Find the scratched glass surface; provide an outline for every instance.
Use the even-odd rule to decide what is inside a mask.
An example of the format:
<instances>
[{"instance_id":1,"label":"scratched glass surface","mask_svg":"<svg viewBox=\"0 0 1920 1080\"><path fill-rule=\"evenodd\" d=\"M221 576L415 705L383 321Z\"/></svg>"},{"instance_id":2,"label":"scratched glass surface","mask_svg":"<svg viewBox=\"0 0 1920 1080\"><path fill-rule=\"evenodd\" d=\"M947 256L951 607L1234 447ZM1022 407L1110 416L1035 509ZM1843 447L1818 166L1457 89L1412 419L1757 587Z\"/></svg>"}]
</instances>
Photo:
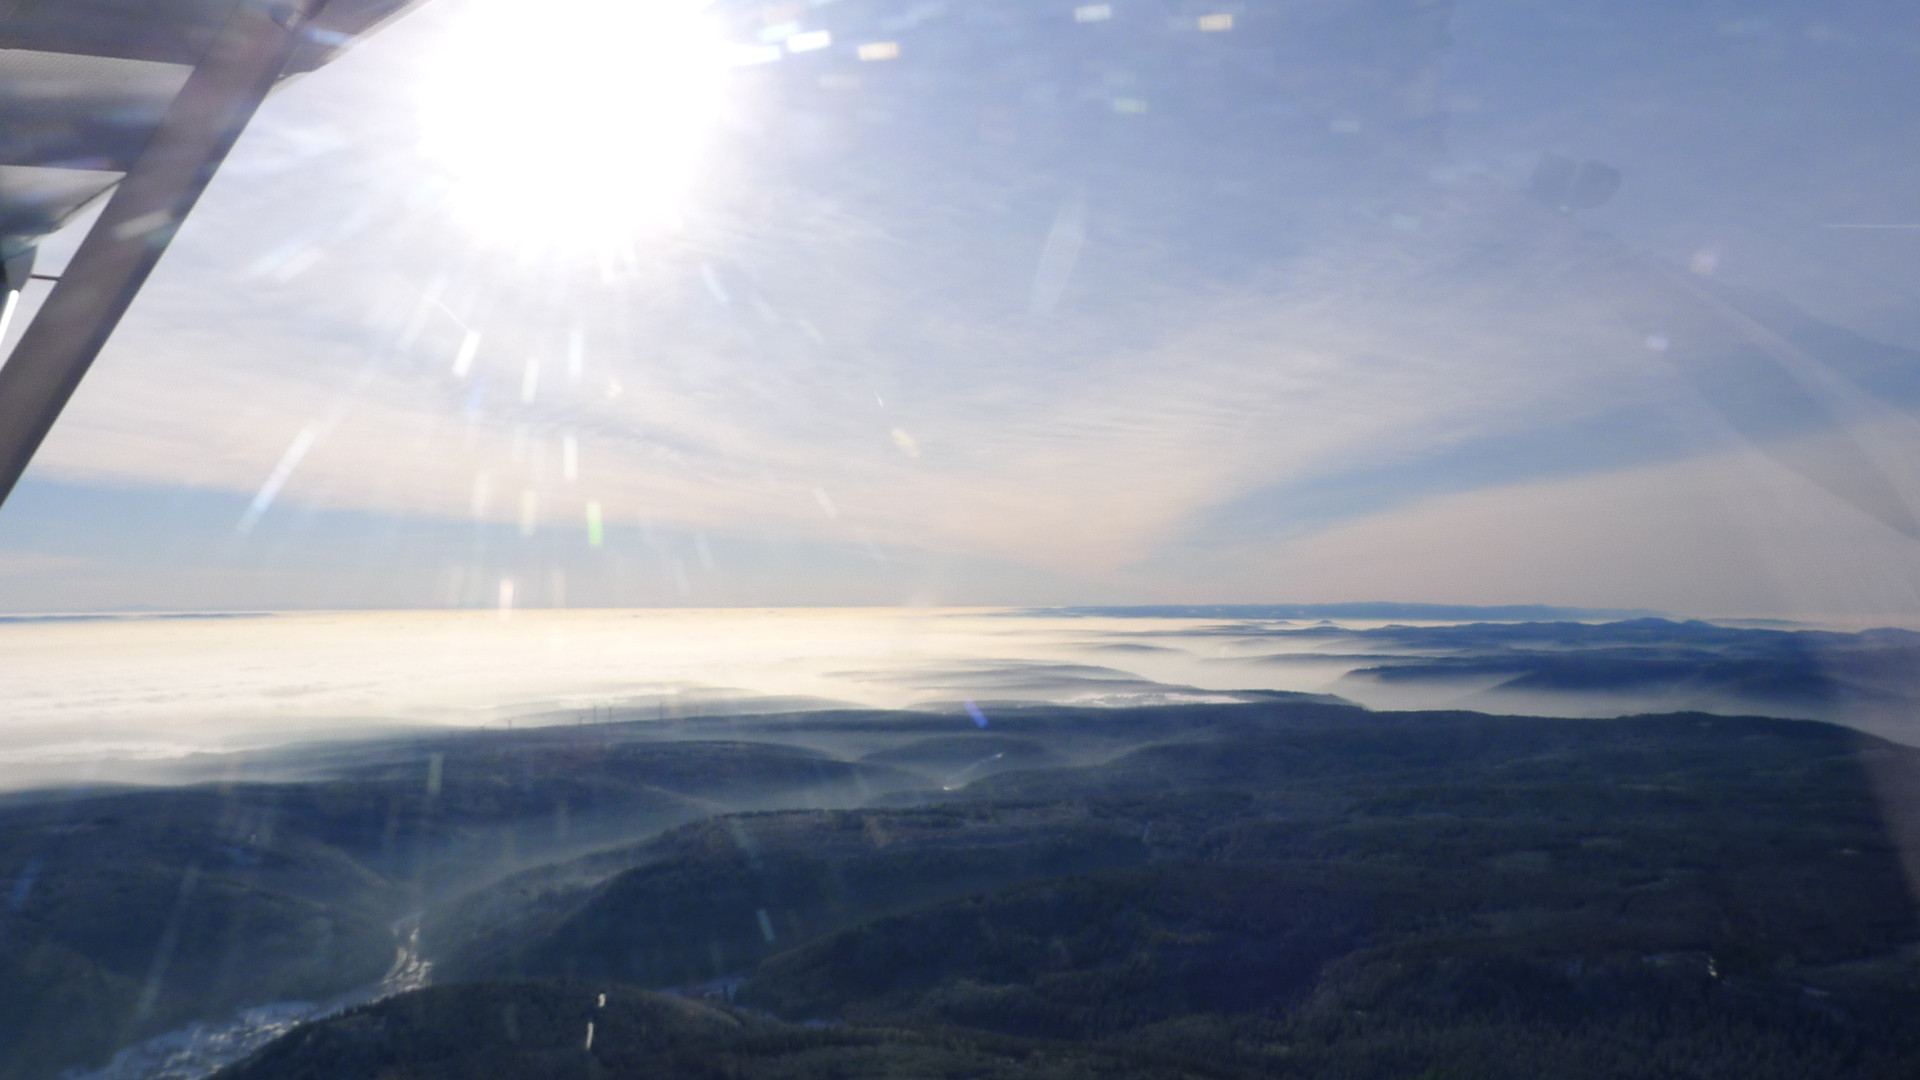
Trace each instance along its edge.
<instances>
[{"instance_id":1,"label":"scratched glass surface","mask_svg":"<svg viewBox=\"0 0 1920 1080\"><path fill-rule=\"evenodd\" d=\"M1117 768L1128 753L1246 734L1223 717L1354 706L1369 723L1412 709L1561 722L1654 714L1816 720L1854 740L1877 841L1819 843L1918 867L1892 762L1920 736L1920 8L1887 0L1717 0L1579 6L1536 0L794 0L425 0L268 97L0 513L0 815L0 978L36 1004L0 1010L0 1076L199 1077L353 1010L479 975L604 975L576 954L460 952L446 927L507 918L508 896L563 897L512 932L545 943L562 909L661 853L662 832L762 812L885 812L1009 796L1021 771ZM1857 1019L1920 987L1904 883L1874 945L1796 945L1747 964L1710 933L1637 946L1635 978L1715 981ZM840 923L757 901L701 968L611 979L815 1021L991 1024L954 997L792 1012L776 981ZM125 59L107 84L0 35L0 127L6 154L47 135L48 103L90 93L165 103L184 67ZM1260 1005L1264 1034L1211 1034L1253 1074L1399 1075L1387 1058L1263 1058L1277 1045L1331 1047L1293 987ZM40 242L35 281L10 300L0 350L19 340L98 208ZM1484 856L1499 874L1611 849L1627 825ZM99 162L0 161L0 198L23 199ZM581 1054L625 1054L621 990L594 1005ZM1889 1076L1913 1047L1819 1013ZM748 755L750 763L612 765L669 745ZM109 942L110 896L134 896L151 917ZM1609 791L1699 792L1709 783L1620 775ZM1481 920L1518 936L1547 903ZM1119 1029L1024 1029L1098 1043ZM1205 858L1251 841L1223 825ZM1727 767L1743 776L1787 776L1778 762ZM977 750L906 749L964 734ZM1340 804L1376 808L1394 779ZM1564 1061L1616 1060L1568 1042Z\"/></svg>"}]
</instances>

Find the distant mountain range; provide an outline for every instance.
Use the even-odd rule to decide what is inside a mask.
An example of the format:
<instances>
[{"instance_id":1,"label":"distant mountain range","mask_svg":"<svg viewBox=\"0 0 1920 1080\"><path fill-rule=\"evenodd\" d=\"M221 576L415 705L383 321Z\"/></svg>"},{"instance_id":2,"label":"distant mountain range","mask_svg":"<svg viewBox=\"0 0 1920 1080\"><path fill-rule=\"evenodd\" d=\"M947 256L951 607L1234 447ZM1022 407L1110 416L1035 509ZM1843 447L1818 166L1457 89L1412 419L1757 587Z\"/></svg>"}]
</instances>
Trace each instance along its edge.
<instances>
[{"instance_id":1,"label":"distant mountain range","mask_svg":"<svg viewBox=\"0 0 1920 1080\"><path fill-rule=\"evenodd\" d=\"M1664 613L1649 610L1563 607L1543 605L1481 605L1406 603L1382 601L1310 604L1138 605L1064 607L1031 609L1032 614L1164 618L1290 619L1410 620L1455 622L1498 621L1600 620L1657 617Z\"/></svg>"}]
</instances>

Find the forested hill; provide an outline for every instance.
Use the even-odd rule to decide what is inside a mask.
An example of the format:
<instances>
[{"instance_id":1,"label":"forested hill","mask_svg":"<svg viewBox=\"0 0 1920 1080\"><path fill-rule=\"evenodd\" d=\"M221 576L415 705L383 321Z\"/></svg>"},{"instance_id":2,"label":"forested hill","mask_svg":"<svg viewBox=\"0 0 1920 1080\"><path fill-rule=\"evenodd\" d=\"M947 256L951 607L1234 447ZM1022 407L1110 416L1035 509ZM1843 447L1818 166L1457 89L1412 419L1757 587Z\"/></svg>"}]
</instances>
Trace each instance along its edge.
<instances>
[{"instance_id":1,"label":"forested hill","mask_svg":"<svg viewBox=\"0 0 1920 1080\"><path fill-rule=\"evenodd\" d=\"M1586 721L1448 713L1382 713L1299 703L1123 713L1011 712L979 736L983 759L1025 742L1017 764L969 782L876 796L865 807L733 814L686 826L572 873L565 862L514 877L428 915L427 938L449 983L299 1030L228 1074L232 1077L402 1077L489 1076L1097 1076L1903 1078L1920 1074L1920 925L1902 858L1915 834L1920 753L1826 724L1689 715ZM871 752L942 769L968 756L950 733L923 750ZM1133 745L1089 755L1088 731L1109 723ZM642 989L671 989L707 1003L670 1005Z\"/></svg>"}]
</instances>

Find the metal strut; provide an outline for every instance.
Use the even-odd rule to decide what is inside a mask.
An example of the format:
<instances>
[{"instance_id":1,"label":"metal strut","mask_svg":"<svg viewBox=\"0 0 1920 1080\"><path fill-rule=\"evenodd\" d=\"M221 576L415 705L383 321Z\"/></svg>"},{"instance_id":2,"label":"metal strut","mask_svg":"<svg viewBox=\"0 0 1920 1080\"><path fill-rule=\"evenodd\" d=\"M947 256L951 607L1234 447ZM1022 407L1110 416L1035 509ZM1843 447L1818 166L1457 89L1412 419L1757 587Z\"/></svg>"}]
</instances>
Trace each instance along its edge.
<instances>
[{"instance_id":1,"label":"metal strut","mask_svg":"<svg viewBox=\"0 0 1920 1080\"><path fill-rule=\"evenodd\" d=\"M242 0L182 87L144 149L120 183L0 371L0 504L4 501L165 250L170 240L303 40L305 25L327 0Z\"/></svg>"}]
</instances>

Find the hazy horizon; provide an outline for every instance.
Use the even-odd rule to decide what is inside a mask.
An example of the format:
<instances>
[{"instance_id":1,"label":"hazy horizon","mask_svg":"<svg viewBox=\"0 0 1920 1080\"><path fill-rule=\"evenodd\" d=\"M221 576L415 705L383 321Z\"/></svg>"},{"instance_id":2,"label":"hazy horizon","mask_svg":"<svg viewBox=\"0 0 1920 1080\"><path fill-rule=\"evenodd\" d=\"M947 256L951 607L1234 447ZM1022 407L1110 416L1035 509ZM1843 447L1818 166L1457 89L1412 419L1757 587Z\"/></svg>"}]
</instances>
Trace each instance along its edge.
<instances>
[{"instance_id":1,"label":"hazy horizon","mask_svg":"<svg viewBox=\"0 0 1920 1080\"><path fill-rule=\"evenodd\" d=\"M1909 631L1632 619L1575 609L1473 613L1388 605L1373 618L1324 618L1310 605L1211 611L988 609L714 609L347 612L0 618L0 694L11 706L0 728L0 786L179 777L183 763L202 779L304 742L336 742L408 730L697 715L709 717L830 708L920 710L966 726L970 711L1054 704L1100 708L1259 701L1276 692L1330 695L1376 709L1463 709L1547 716L1604 716L1688 710L1825 719L1920 744L1911 716L1920 685L1897 673L1920 652L1920 636Z\"/></svg>"}]
</instances>

